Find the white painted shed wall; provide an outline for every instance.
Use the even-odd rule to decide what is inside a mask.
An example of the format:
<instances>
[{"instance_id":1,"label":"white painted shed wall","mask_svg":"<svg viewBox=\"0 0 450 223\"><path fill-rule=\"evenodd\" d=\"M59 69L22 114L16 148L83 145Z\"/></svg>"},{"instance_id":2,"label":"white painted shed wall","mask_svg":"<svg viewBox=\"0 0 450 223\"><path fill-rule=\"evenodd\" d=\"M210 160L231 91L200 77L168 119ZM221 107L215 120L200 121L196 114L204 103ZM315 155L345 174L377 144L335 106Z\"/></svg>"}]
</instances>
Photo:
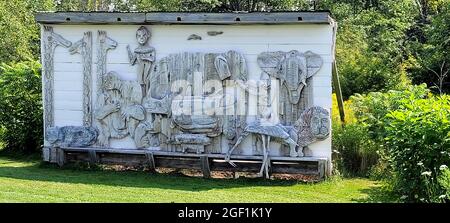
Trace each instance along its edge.
<instances>
[{"instance_id":1,"label":"white painted shed wall","mask_svg":"<svg viewBox=\"0 0 450 223\"><path fill-rule=\"evenodd\" d=\"M324 62L323 67L311 78L312 92L310 100L312 105L321 106L331 110L331 78L333 54L332 50L333 38L333 30L331 25L317 24L293 24L289 25L148 25L147 28L153 33L149 44L156 49L156 56L157 60L172 53L189 52L204 52L221 53L230 50L234 50L244 55L247 62L250 79L259 79L261 71L256 62L258 54L265 51L285 51L296 50L304 52L309 50L320 55ZM82 126L82 67L80 54L70 55L67 49L62 47L57 47L54 56L54 75L55 81L54 88L55 126L76 125ZM107 70L117 72L125 80L136 80L136 67L129 64L126 48L128 43L133 50L137 45L134 34L140 25L52 25L55 33L59 34L68 40L75 42L82 38L84 32L93 31L93 86L94 92L96 84L97 42L97 30L107 31L108 36L119 43L116 49L108 51L107 58ZM315 143L310 146L314 156L327 157L331 161L331 135L328 139ZM134 144L130 138L122 140L111 140L111 146L115 148L134 148ZM192 33L201 36L203 40L186 40ZM223 35L208 36L206 31L223 31ZM248 155L252 150L249 142L244 142L244 146L249 146L243 153ZM255 109L255 100L250 100L250 106ZM273 149L272 154L277 155L279 150ZM93 93L94 104L96 99Z\"/></svg>"}]
</instances>

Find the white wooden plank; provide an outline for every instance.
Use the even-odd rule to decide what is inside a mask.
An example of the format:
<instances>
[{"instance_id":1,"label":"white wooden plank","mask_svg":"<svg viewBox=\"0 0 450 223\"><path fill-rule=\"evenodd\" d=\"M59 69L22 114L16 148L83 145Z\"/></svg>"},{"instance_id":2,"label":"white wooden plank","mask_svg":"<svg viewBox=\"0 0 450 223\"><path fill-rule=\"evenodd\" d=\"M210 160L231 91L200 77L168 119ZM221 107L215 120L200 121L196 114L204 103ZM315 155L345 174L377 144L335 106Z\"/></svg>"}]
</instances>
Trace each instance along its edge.
<instances>
[{"instance_id":1,"label":"white wooden plank","mask_svg":"<svg viewBox=\"0 0 450 223\"><path fill-rule=\"evenodd\" d=\"M82 125L82 121L83 113L82 111L65 110L55 109L55 125L57 126L72 125L76 125L80 126Z\"/></svg>"},{"instance_id":2,"label":"white wooden plank","mask_svg":"<svg viewBox=\"0 0 450 223\"><path fill-rule=\"evenodd\" d=\"M77 91L82 92L83 88L82 86L82 82L66 81L55 81L54 90L57 91Z\"/></svg>"},{"instance_id":3,"label":"white wooden plank","mask_svg":"<svg viewBox=\"0 0 450 223\"><path fill-rule=\"evenodd\" d=\"M319 76L313 76L311 82L313 87L327 87L331 86L331 76L328 76L323 75Z\"/></svg>"},{"instance_id":4,"label":"white wooden plank","mask_svg":"<svg viewBox=\"0 0 450 223\"><path fill-rule=\"evenodd\" d=\"M317 96L313 98L313 102L312 102L314 106L320 106L326 108L331 107L332 105L331 94L330 96L324 97L319 97Z\"/></svg>"},{"instance_id":5,"label":"white wooden plank","mask_svg":"<svg viewBox=\"0 0 450 223\"><path fill-rule=\"evenodd\" d=\"M56 101L55 102L55 109L64 110L80 110L81 107L82 109L82 101L80 100L58 100Z\"/></svg>"},{"instance_id":6,"label":"white wooden plank","mask_svg":"<svg viewBox=\"0 0 450 223\"><path fill-rule=\"evenodd\" d=\"M314 97L331 97L332 90L331 85L330 86L324 87L314 87L313 89L313 93Z\"/></svg>"},{"instance_id":7,"label":"white wooden plank","mask_svg":"<svg viewBox=\"0 0 450 223\"><path fill-rule=\"evenodd\" d=\"M55 81L65 81L82 82L83 80L83 75L81 71L57 71L59 72L55 72L54 79L55 77ZM69 67L68 69L70 69Z\"/></svg>"},{"instance_id":8,"label":"white wooden plank","mask_svg":"<svg viewBox=\"0 0 450 223\"><path fill-rule=\"evenodd\" d=\"M155 25L151 26L146 26L151 30L152 34L151 44L160 42L187 41L187 37L192 34L196 34L202 36L202 41L212 41L223 42L228 39L242 43L247 43L251 44L264 42L277 43L291 43L332 44L332 31L331 26L317 25L284 25L270 26L264 25L242 26L222 26L200 25ZM88 31L93 31L94 35L98 30L107 30L110 37L121 43L135 43L135 32L140 25L91 25L87 26L79 25L52 25L55 31L71 41L76 41L82 37L82 33ZM223 35L213 36L208 36L206 31L223 31ZM96 40L96 34L93 39Z\"/></svg>"},{"instance_id":9,"label":"white wooden plank","mask_svg":"<svg viewBox=\"0 0 450 223\"><path fill-rule=\"evenodd\" d=\"M55 91L54 93L54 97L55 101L73 100L77 100L81 101L82 96L82 92L80 91Z\"/></svg>"}]
</instances>

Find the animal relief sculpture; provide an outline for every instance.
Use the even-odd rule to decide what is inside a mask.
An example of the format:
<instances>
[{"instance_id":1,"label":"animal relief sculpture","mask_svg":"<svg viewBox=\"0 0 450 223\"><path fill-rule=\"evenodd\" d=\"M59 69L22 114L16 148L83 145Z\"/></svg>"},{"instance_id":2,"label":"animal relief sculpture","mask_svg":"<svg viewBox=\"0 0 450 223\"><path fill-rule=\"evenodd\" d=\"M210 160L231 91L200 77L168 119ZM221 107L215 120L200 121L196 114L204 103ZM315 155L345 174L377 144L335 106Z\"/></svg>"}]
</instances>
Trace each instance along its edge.
<instances>
[{"instance_id":1,"label":"animal relief sculpture","mask_svg":"<svg viewBox=\"0 0 450 223\"><path fill-rule=\"evenodd\" d=\"M320 56L309 51L302 53L296 50L293 50L286 53L281 51L273 52L267 52L259 54L257 60L258 64L264 73L270 77L275 78L280 80L281 89L280 96L280 114L283 125L292 125L297 120L302 109L299 104L302 92L302 91L307 85L307 80L317 73L322 66L323 62Z\"/></svg>"},{"instance_id":2,"label":"animal relief sculpture","mask_svg":"<svg viewBox=\"0 0 450 223\"><path fill-rule=\"evenodd\" d=\"M76 126L65 126L63 127L51 127L46 130L46 139L52 146L57 147L82 147L89 146L95 143L98 135L96 130L92 127Z\"/></svg>"},{"instance_id":3,"label":"animal relief sculpture","mask_svg":"<svg viewBox=\"0 0 450 223\"><path fill-rule=\"evenodd\" d=\"M97 89L98 93L102 93L102 87L104 80L104 75L106 75L107 71L106 64L107 66L107 52L116 48L118 44L117 41L114 40L107 36L107 35L106 31L102 31L100 30L98 31L97 44L97 65L96 70L97 74Z\"/></svg>"},{"instance_id":4,"label":"animal relief sculpture","mask_svg":"<svg viewBox=\"0 0 450 223\"><path fill-rule=\"evenodd\" d=\"M235 164L230 161L233 150L237 148L243 140L243 139L251 134L258 136L262 142L263 158L263 162L259 174L261 177L265 172L267 179L269 176L268 174L270 165L269 148L271 138L289 146L291 157L304 156L304 151L309 149L307 146L317 141L326 139L330 133L330 120L329 113L326 109L316 106L307 109L301 113L300 117L293 126L284 126L279 123L274 124L267 122L263 119L258 119L247 126L239 137L236 143L227 153L225 160L235 167ZM269 114L264 118L268 121Z\"/></svg>"},{"instance_id":5,"label":"animal relief sculpture","mask_svg":"<svg viewBox=\"0 0 450 223\"><path fill-rule=\"evenodd\" d=\"M298 129L298 138L297 140L299 147L303 149L305 156L311 156L308 146L309 145L315 142L324 140L329 137L330 133L331 124L330 115L328 111L321 107L315 106L307 109L301 113L300 117L295 124L295 128Z\"/></svg>"},{"instance_id":6,"label":"animal relief sculpture","mask_svg":"<svg viewBox=\"0 0 450 223\"><path fill-rule=\"evenodd\" d=\"M46 128L54 126L54 70L54 54L56 46L62 46L66 48L71 47L72 43L53 31L53 27L49 26L43 26L43 34L42 38L43 46L43 56L42 60L43 64L44 95L44 127Z\"/></svg>"},{"instance_id":7,"label":"animal relief sculpture","mask_svg":"<svg viewBox=\"0 0 450 223\"><path fill-rule=\"evenodd\" d=\"M70 54L74 54L78 53L82 55L83 73L83 126L92 126L92 109L93 111L92 104L92 32L88 31L90 32L85 32L83 38L72 45L69 49Z\"/></svg>"}]
</instances>

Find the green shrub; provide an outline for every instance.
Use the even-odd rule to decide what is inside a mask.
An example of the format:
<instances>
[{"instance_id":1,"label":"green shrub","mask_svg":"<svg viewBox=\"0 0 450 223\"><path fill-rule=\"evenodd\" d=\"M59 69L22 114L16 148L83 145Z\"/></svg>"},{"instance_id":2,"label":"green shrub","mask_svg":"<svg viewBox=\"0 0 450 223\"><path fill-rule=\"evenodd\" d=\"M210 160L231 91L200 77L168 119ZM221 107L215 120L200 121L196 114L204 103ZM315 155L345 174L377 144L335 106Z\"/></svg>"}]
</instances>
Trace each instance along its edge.
<instances>
[{"instance_id":1,"label":"green shrub","mask_svg":"<svg viewBox=\"0 0 450 223\"><path fill-rule=\"evenodd\" d=\"M445 193L445 188L438 181L441 171L440 166L450 164L450 96L436 97L432 96L424 99L415 99L407 98L399 101L400 105L398 109L391 111L386 115L385 124L385 129L387 149L394 172L394 187L403 197L407 202L434 202L443 201L439 197Z\"/></svg>"},{"instance_id":2,"label":"green shrub","mask_svg":"<svg viewBox=\"0 0 450 223\"><path fill-rule=\"evenodd\" d=\"M357 94L345 102L344 108L347 116L345 125L341 126L337 118L338 113L333 113L333 124L332 145L336 161L334 167L339 168L339 172L345 175L369 175L375 179L388 178L392 175L392 168L389 161L390 155L385 148L385 139L386 115L391 111L398 109L405 104L412 100L427 98L430 94L425 84L418 86L411 86L403 91L396 91L392 90L385 93L374 92L364 95ZM333 110L338 110L334 103Z\"/></svg>"},{"instance_id":3,"label":"green shrub","mask_svg":"<svg viewBox=\"0 0 450 223\"><path fill-rule=\"evenodd\" d=\"M348 100L344 102L345 122L342 126L339 115L339 111L335 94L333 94L332 115L333 132L332 136L333 166L334 174L341 174L345 176L364 176L368 174L372 166L377 163L378 156L377 153L377 147L374 142L370 139L366 129L358 123L356 118L352 109L352 100Z\"/></svg>"},{"instance_id":4,"label":"green shrub","mask_svg":"<svg viewBox=\"0 0 450 223\"><path fill-rule=\"evenodd\" d=\"M42 117L40 65L38 62L33 61L14 64L0 64L0 143L8 150L24 152L30 152L35 151L40 148L42 140Z\"/></svg>"},{"instance_id":5,"label":"green shrub","mask_svg":"<svg viewBox=\"0 0 450 223\"><path fill-rule=\"evenodd\" d=\"M351 97L352 102L351 106L358 123L367 128L367 130L371 138L383 144L385 136L385 117L390 111L394 111L410 101L428 97L430 94L425 84L417 86L413 85L402 91L396 90L391 90L385 93L374 92L364 95L357 94Z\"/></svg>"},{"instance_id":6,"label":"green shrub","mask_svg":"<svg viewBox=\"0 0 450 223\"><path fill-rule=\"evenodd\" d=\"M450 202L450 171L447 165L441 165L440 167L441 173L438 178L438 182L440 186L444 189L445 192L441 195L440 194L439 198L448 201L446 202Z\"/></svg>"},{"instance_id":7,"label":"green shrub","mask_svg":"<svg viewBox=\"0 0 450 223\"><path fill-rule=\"evenodd\" d=\"M378 157L376 152L377 148L376 144L369 138L366 129L360 125L356 124L349 124L342 126L334 126L332 137L333 146L333 150L339 154L335 157L341 161L337 164L342 174L346 176L362 175L366 175L372 166L376 164Z\"/></svg>"}]
</instances>

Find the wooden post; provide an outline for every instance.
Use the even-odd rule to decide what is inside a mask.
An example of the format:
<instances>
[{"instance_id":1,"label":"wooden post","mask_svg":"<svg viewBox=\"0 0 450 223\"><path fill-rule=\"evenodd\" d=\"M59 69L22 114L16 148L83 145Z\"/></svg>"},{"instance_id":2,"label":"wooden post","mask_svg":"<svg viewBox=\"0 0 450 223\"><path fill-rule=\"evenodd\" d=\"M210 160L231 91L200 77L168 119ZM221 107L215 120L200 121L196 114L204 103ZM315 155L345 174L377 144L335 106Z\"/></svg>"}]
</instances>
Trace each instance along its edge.
<instances>
[{"instance_id":1,"label":"wooden post","mask_svg":"<svg viewBox=\"0 0 450 223\"><path fill-rule=\"evenodd\" d=\"M152 152L146 152L145 155L148 161L148 165L150 172L155 172L156 167L155 162L154 156Z\"/></svg>"},{"instance_id":2,"label":"wooden post","mask_svg":"<svg viewBox=\"0 0 450 223\"><path fill-rule=\"evenodd\" d=\"M345 115L344 106L341 89L338 73L336 63L334 60L332 70L333 83L336 95L339 110L340 118L342 124L345 124Z\"/></svg>"},{"instance_id":3,"label":"wooden post","mask_svg":"<svg viewBox=\"0 0 450 223\"><path fill-rule=\"evenodd\" d=\"M333 44L332 49L333 53L332 72L332 80L334 88L336 95L339 111L340 117L342 124L345 124L345 116L344 105L343 101L341 87L338 72L335 56L336 46L336 40L337 30L338 26L336 22L332 22L333 28Z\"/></svg>"},{"instance_id":4,"label":"wooden post","mask_svg":"<svg viewBox=\"0 0 450 223\"><path fill-rule=\"evenodd\" d=\"M65 157L64 150L60 148L58 148L56 149L57 157L57 162L58 166L62 167L65 163Z\"/></svg>"},{"instance_id":5,"label":"wooden post","mask_svg":"<svg viewBox=\"0 0 450 223\"><path fill-rule=\"evenodd\" d=\"M204 155L206 156L201 156L200 158L201 166L204 179L205 178L209 178L211 177L210 174L210 169L208 156Z\"/></svg>"},{"instance_id":6,"label":"wooden post","mask_svg":"<svg viewBox=\"0 0 450 223\"><path fill-rule=\"evenodd\" d=\"M45 146L42 150L42 153L43 161L49 162L51 161L50 158L51 151L50 148L46 147Z\"/></svg>"},{"instance_id":7,"label":"wooden post","mask_svg":"<svg viewBox=\"0 0 450 223\"><path fill-rule=\"evenodd\" d=\"M326 174L325 175L326 170L325 165L325 161L321 160L320 159L318 163L318 167L319 179L321 180L325 178Z\"/></svg>"},{"instance_id":8,"label":"wooden post","mask_svg":"<svg viewBox=\"0 0 450 223\"><path fill-rule=\"evenodd\" d=\"M89 159L90 161L88 162L92 165L96 164L98 162L96 152L95 150L88 150Z\"/></svg>"}]
</instances>

